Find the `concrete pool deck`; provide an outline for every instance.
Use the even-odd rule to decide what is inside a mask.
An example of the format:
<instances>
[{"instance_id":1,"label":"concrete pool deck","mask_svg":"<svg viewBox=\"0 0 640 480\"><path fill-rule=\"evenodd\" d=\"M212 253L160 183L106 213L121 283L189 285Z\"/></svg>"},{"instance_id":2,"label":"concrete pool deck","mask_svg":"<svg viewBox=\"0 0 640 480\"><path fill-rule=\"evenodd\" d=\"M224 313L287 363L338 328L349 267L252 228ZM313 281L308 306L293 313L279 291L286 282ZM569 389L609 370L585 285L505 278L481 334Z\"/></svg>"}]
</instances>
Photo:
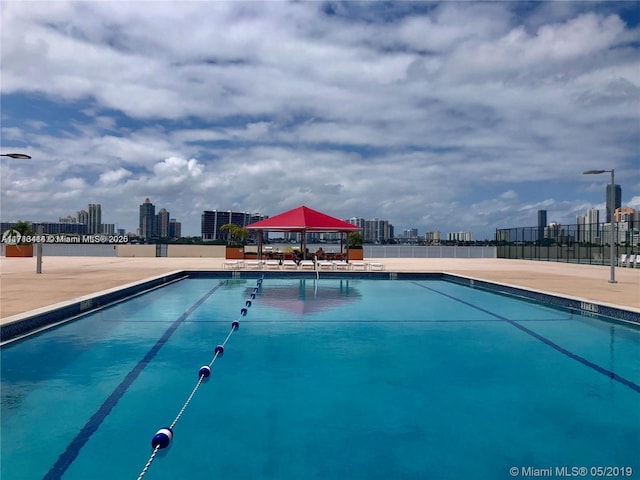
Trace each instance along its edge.
<instances>
[{"instance_id":1,"label":"concrete pool deck","mask_svg":"<svg viewBox=\"0 0 640 480\"><path fill-rule=\"evenodd\" d=\"M0 258L0 323L10 322L19 317L27 316L30 311L40 309L77 298L179 270L222 270L225 260L221 258L57 257L44 256L42 263L42 274L36 274L36 258ZM379 258L365 261L383 263L386 272L446 273L508 285L551 294L605 304L640 313L640 268L616 268L616 284L609 283L610 269L604 266L503 259L460 259L446 258L430 259L408 258Z\"/></svg>"}]
</instances>

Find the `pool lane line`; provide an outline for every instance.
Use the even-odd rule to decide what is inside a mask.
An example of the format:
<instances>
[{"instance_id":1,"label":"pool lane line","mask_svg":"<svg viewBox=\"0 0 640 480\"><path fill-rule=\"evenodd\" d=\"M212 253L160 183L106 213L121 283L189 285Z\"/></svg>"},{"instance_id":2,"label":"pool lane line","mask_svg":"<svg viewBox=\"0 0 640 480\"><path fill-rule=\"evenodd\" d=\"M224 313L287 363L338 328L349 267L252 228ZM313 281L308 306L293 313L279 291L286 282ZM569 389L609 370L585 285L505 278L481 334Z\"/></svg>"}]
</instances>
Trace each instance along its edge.
<instances>
[{"instance_id":1,"label":"pool lane line","mask_svg":"<svg viewBox=\"0 0 640 480\"><path fill-rule=\"evenodd\" d=\"M640 386L634 382L623 377L614 372L603 367L577 354L570 351L542 335L537 333L514 320L507 318L471 303L417 282L411 282L415 285L446 297L458 302L466 305L493 316L508 323L568 357L584 365L609 378L618 382L639 393L640 393Z\"/></svg>"},{"instance_id":2,"label":"pool lane line","mask_svg":"<svg viewBox=\"0 0 640 480\"><path fill-rule=\"evenodd\" d=\"M449 323L453 324L460 323L500 323L505 321L499 318L491 319L422 319L376 320L366 319L320 319L304 320L304 324L376 324L410 323L419 324ZM280 319L276 320L268 320L246 321L254 325L281 324L300 324L302 320L296 319L291 319L283 320ZM533 319L517 320L520 322L568 322L573 320L564 318L556 319ZM188 323L221 323L218 321L213 322L203 321L194 321Z\"/></svg>"},{"instance_id":3,"label":"pool lane line","mask_svg":"<svg viewBox=\"0 0 640 480\"><path fill-rule=\"evenodd\" d=\"M239 317L231 323L231 329L228 334L223 343L216 346L214 350L214 355L209 364L201 367L198 372L199 378L186 401L173 421L170 426L161 428L152 439L152 443L153 450L137 479L142 480L148 471L155 459L159 450L169 446L173 438L173 430L205 379L209 378L211 372L211 368L216 360L223 355L224 349L232 334L238 330L242 318L247 315L248 309L252 304L261 288L264 279L264 275L257 280L257 285L253 290L249 297L245 302L245 306L241 308Z\"/></svg>"},{"instance_id":4,"label":"pool lane line","mask_svg":"<svg viewBox=\"0 0 640 480\"><path fill-rule=\"evenodd\" d=\"M77 457L81 450L128 389L177 329L182 322L187 318L227 281L222 281L198 300L185 312L173 322L145 355L132 369L91 417L80 431L70 443L49 471L42 480L56 480L61 478Z\"/></svg>"}]
</instances>

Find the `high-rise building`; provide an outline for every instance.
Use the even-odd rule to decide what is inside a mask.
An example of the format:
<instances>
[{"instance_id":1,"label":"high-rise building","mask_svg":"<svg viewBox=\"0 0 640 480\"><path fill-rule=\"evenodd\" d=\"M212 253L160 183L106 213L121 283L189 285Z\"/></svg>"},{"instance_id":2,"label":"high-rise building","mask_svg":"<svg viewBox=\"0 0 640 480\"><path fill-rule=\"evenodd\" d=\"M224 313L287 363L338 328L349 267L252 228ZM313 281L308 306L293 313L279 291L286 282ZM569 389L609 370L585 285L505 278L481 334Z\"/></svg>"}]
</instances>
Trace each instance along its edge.
<instances>
[{"instance_id":1,"label":"high-rise building","mask_svg":"<svg viewBox=\"0 0 640 480\"><path fill-rule=\"evenodd\" d=\"M102 233L101 230L102 221L101 216L101 204L89 204L88 209L88 234L97 234Z\"/></svg>"},{"instance_id":2,"label":"high-rise building","mask_svg":"<svg viewBox=\"0 0 640 480\"><path fill-rule=\"evenodd\" d=\"M101 227L101 231L100 233L108 235L114 235L116 232L115 224L102 224Z\"/></svg>"},{"instance_id":3,"label":"high-rise building","mask_svg":"<svg viewBox=\"0 0 640 480\"><path fill-rule=\"evenodd\" d=\"M441 241L441 232L439 231L427 231L429 232L425 232L425 236L424 237L426 242L433 243L437 243Z\"/></svg>"},{"instance_id":4,"label":"high-rise building","mask_svg":"<svg viewBox=\"0 0 640 480\"><path fill-rule=\"evenodd\" d=\"M611 243L612 239L618 244L636 240L640 237L635 229L630 229L628 223L622 223L618 224L614 223L603 223L601 230L601 240L603 244L607 245Z\"/></svg>"},{"instance_id":5,"label":"high-rise building","mask_svg":"<svg viewBox=\"0 0 640 480\"><path fill-rule=\"evenodd\" d=\"M388 220L372 219L374 220L366 220L364 225L363 234L363 240L367 243L386 243L394 237L394 230L393 225L389 224Z\"/></svg>"},{"instance_id":6,"label":"high-rise building","mask_svg":"<svg viewBox=\"0 0 640 480\"><path fill-rule=\"evenodd\" d=\"M170 219L169 224L169 237L172 238L179 238L182 236L181 233L181 222L177 222L176 219Z\"/></svg>"},{"instance_id":7,"label":"high-rise building","mask_svg":"<svg viewBox=\"0 0 640 480\"><path fill-rule=\"evenodd\" d=\"M611 194L611 184L607 184L606 191L606 223L610 223L612 220L612 215L616 208L621 208L621 198L622 198L620 185L616 184L614 186L614 203L612 209L611 202L612 201Z\"/></svg>"},{"instance_id":8,"label":"high-rise building","mask_svg":"<svg viewBox=\"0 0 640 480\"><path fill-rule=\"evenodd\" d=\"M451 232L447 234L447 240L450 241L464 242L466 241L468 242L473 241L473 233L471 232Z\"/></svg>"},{"instance_id":9,"label":"high-rise building","mask_svg":"<svg viewBox=\"0 0 640 480\"><path fill-rule=\"evenodd\" d=\"M158 233L159 237L164 238L169 237L169 227L170 217L169 213L165 208L161 208L157 215L157 223Z\"/></svg>"},{"instance_id":10,"label":"high-rise building","mask_svg":"<svg viewBox=\"0 0 640 480\"><path fill-rule=\"evenodd\" d=\"M361 233L364 243L386 243L394 238L394 226L387 221L389 220L380 220L378 219L366 220L360 217L352 217L344 221L362 228L361 229ZM417 230L415 230L415 234L417 235Z\"/></svg>"},{"instance_id":11,"label":"high-rise building","mask_svg":"<svg viewBox=\"0 0 640 480\"><path fill-rule=\"evenodd\" d=\"M564 229L561 224L555 222L551 222L544 230L544 238L553 240L559 243L562 243L562 238L564 238Z\"/></svg>"},{"instance_id":12,"label":"high-rise building","mask_svg":"<svg viewBox=\"0 0 640 480\"><path fill-rule=\"evenodd\" d=\"M599 241L600 235L599 210L595 208L591 208L585 215L579 215L576 217L578 242L595 243Z\"/></svg>"},{"instance_id":13,"label":"high-rise building","mask_svg":"<svg viewBox=\"0 0 640 480\"><path fill-rule=\"evenodd\" d=\"M417 243L420 239L419 235L418 234L418 229L414 228L410 228L408 229L404 229L401 235L400 235L396 238L401 242L413 243Z\"/></svg>"},{"instance_id":14,"label":"high-rise building","mask_svg":"<svg viewBox=\"0 0 640 480\"><path fill-rule=\"evenodd\" d=\"M538 210L537 214L538 218L538 224L537 222L538 230L538 240L540 240L544 238L544 230L547 225L547 211L545 210Z\"/></svg>"},{"instance_id":15,"label":"high-rise building","mask_svg":"<svg viewBox=\"0 0 640 480\"><path fill-rule=\"evenodd\" d=\"M140 205L139 228L139 233L140 237L146 240L149 240L154 237L157 237L157 225L155 211L155 206L151 202L149 198L146 198L143 204Z\"/></svg>"},{"instance_id":16,"label":"high-rise building","mask_svg":"<svg viewBox=\"0 0 640 480\"><path fill-rule=\"evenodd\" d=\"M614 222L619 223L630 223L632 227L634 224L634 219L636 215L636 210L630 207L623 208L616 208L614 212Z\"/></svg>"},{"instance_id":17,"label":"high-rise building","mask_svg":"<svg viewBox=\"0 0 640 480\"><path fill-rule=\"evenodd\" d=\"M637 245L640 237L639 221L639 211L636 210L630 207L625 207L623 208L619 208L614 211L614 220L620 236L620 241L632 245Z\"/></svg>"},{"instance_id":18,"label":"high-rise building","mask_svg":"<svg viewBox=\"0 0 640 480\"><path fill-rule=\"evenodd\" d=\"M204 211L201 217L201 232L203 241L226 240L228 236L227 232L220 230L223 225L232 223L243 227L252 223L268 218L258 214L252 214L245 212L237 212L212 210L210 211ZM250 232L250 239L256 236L255 232Z\"/></svg>"},{"instance_id":19,"label":"high-rise building","mask_svg":"<svg viewBox=\"0 0 640 480\"><path fill-rule=\"evenodd\" d=\"M60 234L83 235L87 235L87 224L76 222L71 223L65 222L27 222L30 224L32 231L36 232L40 229L42 229L42 233L47 234ZM0 232L3 232L13 227L16 222L2 222L0 225Z\"/></svg>"},{"instance_id":20,"label":"high-rise building","mask_svg":"<svg viewBox=\"0 0 640 480\"><path fill-rule=\"evenodd\" d=\"M85 210L81 210L77 212L77 222L88 226L89 222L89 213Z\"/></svg>"}]
</instances>

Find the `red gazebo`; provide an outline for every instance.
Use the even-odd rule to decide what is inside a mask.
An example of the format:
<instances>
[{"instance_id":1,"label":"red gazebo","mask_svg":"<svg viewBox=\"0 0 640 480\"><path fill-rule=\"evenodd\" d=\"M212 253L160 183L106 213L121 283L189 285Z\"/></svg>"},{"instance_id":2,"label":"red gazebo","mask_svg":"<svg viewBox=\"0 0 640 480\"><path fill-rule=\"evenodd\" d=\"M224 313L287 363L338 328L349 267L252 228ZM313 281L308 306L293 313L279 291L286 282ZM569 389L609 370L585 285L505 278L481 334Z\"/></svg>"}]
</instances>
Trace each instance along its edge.
<instances>
[{"instance_id":1,"label":"red gazebo","mask_svg":"<svg viewBox=\"0 0 640 480\"><path fill-rule=\"evenodd\" d=\"M302 243L301 247L303 254L305 253L306 233L311 232L339 232L341 235L341 252L343 243L342 234L346 233L359 231L360 227L304 206L301 206L293 209L263 220L247 225L245 228L249 230L256 230L260 232L258 236L258 257L261 258L262 252L262 231L291 232L300 232L302 237Z\"/></svg>"}]
</instances>

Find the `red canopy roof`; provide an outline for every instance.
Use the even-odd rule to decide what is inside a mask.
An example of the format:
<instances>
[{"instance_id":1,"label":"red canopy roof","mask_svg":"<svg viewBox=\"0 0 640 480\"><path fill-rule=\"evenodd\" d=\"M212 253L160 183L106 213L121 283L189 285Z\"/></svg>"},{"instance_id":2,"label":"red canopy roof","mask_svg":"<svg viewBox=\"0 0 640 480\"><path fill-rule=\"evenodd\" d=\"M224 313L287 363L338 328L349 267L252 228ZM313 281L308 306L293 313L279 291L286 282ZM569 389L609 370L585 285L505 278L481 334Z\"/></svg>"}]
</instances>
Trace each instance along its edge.
<instances>
[{"instance_id":1,"label":"red canopy roof","mask_svg":"<svg viewBox=\"0 0 640 480\"><path fill-rule=\"evenodd\" d=\"M330 216L318 211L309 208L305 206L301 206L264 220L247 225L245 228L251 230L278 231L337 232L343 232L359 231L360 227Z\"/></svg>"}]
</instances>

